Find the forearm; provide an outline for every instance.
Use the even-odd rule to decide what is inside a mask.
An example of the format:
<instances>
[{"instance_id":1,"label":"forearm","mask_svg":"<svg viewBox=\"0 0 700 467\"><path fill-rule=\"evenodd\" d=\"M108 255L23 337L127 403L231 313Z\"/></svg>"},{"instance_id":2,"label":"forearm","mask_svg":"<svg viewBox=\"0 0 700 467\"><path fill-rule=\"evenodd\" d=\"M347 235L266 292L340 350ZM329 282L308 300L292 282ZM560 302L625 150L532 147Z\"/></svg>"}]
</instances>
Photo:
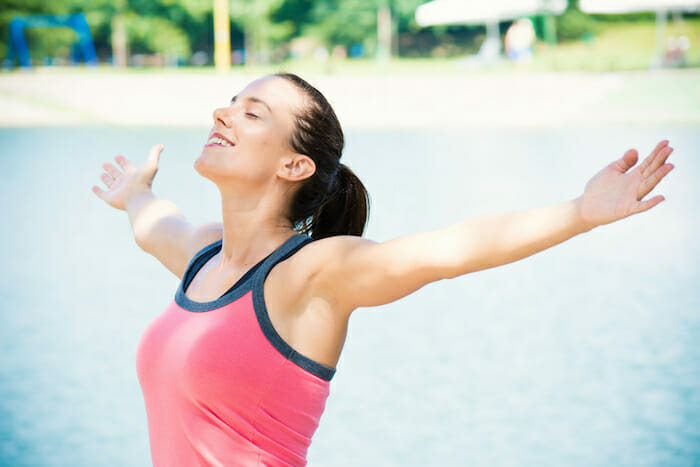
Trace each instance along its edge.
<instances>
[{"instance_id":1,"label":"forearm","mask_svg":"<svg viewBox=\"0 0 700 467\"><path fill-rule=\"evenodd\" d=\"M135 241L143 248L145 242L158 223L169 216L176 216L184 218L184 216L175 204L168 200L158 198L150 190L139 193L133 195L125 201L125 205L134 236Z\"/></svg>"},{"instance_id":2,"label":"forearm","mask_svg":"<svg viewBox=\"0 0 700 467\"><path fill-rule=\"evenodd\" d=\"M581 220L578 198L567 202L541 208L518 212L488 215L467 220L440 231L437 247L445 259L445 277L454 277L471 272L486 269L516 261L560 243L592 228Z\"/></svg>"}]
</instances>

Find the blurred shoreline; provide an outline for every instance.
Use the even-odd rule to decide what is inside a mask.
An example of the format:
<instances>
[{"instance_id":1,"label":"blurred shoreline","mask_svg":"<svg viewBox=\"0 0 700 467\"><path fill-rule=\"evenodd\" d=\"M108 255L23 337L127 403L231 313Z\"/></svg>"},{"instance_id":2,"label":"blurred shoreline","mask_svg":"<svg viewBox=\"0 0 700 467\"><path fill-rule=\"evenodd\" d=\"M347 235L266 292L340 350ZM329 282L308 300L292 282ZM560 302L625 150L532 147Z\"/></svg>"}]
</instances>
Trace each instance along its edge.
<instances>
[{"instance_id":1,"label":"blurred shoreline","mask_svg":"<svg viewBox=\"0 0 700 467\"><path fill-rule=\"evenodd\" d=\"M486 72L350 74L298 73L324 93L333 106L345 129L403 129L483 127L542 127L623 123L700 125L700 69L615 72L531 72L523 70ZM0 127L21 127L73 125L136 126L209 126L213 109L225 105L251 81L269 72L265 70L258 74L236 71L221 74L173 70L153 71L133 70L104 72L82 68L46 69L0 73Z\"/></svg>"}]
</instances>

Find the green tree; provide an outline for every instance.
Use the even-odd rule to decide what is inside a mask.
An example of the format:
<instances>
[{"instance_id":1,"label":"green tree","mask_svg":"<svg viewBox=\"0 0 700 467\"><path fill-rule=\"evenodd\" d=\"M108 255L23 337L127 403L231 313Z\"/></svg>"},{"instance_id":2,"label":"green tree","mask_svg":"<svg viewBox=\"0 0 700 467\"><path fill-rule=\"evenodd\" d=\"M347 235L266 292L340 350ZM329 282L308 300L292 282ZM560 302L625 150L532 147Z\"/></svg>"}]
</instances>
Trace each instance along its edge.
<instances>
[{"instance_id":1,"label":"green tree","mask_svg":"<svg viewBox=\"0 0 700 467\"><path fill-rule=\"evenodd\" d=\"M576 40L581 39L584 35L593 33L597 30L595 20L589 15L581 11L578 6L578 0L569 0L567 8L561 15L557 16L555 20L557 37L559 41Z\"/></svg>"},{"instance_id":2,"label":"green tree","mask_svg":"<svg viewBox=\"0 0 700 467\"><path fill-rule=\"evenodd\" d=\"M128 43L133 52L154 53L158 52L187 59L192 51L193 46L210 49L211 40L212 0L47 0L1 0L0 5L0 54L6 57L9 23L14 15L24 16L38 14L65 14L83 12L87 17L99 59L104 60L112 55L112 32L115 16L122 14ZM51 54L61 50L68 51L68 45L75 40L75 34L68 30L39 28L26 30L28 44L33 56L35 52Z\"/></svg>"},{"instance_id":3,"label":"green tree","mask_svg":"<svg viewBox=\"0 0 700 467\"><path fill-rule=\"evenodd\" d=\"M361 43L368 49L373 49L376 45L377 11L379 4L383 0L320 0L315 3L312 11L311 22L304 30L305 35L315 37L330 46L338 44L346 46L350 46L356 43Z\"/></svg>"},{"instance_id":4,"label":"green tree","mask_svg":"<svg viewBox=\"0 0 700 467\"><path fill-rule=\"evenodd\" d=\"M259 61L266 62L270 60L273 47L291 36L295 29L294 24L289 20L282 20L275 16L276 12L282 7L284 0L230 0L230 13L234 23L244 31L246 56L246 63L253 64Z\"/></svg>"},{"instance_id":5,"label":"green tree","mask_svg":"<svg viewBox=\"0 0 700 467\"><path fill-rule=\"evenodd\" d=\"M309 20L303 30L304 34L318 38L329 46L340 44L348 47L360 42L371 53L377 45L377 11L382 6L388 6L391 11L395 39L399 34L418 31L420 29L414 20L415 10L425 0L319 0L314 3Z\"/></svg>"}]
</instances>

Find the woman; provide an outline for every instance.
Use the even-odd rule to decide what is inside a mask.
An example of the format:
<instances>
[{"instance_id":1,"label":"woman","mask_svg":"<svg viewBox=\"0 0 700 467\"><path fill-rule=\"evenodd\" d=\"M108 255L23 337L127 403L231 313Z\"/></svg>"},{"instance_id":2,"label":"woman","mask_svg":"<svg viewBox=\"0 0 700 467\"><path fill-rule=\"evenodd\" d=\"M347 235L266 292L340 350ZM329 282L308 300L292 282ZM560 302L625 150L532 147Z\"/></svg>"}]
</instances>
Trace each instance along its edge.
<instances>
[{"instance_id":1,"label":"woman","mask_svg":"<svg viewBox=\"0 0 700 467\"><path fill-rule=\"evenodd\" d=\"M128 213L137 244L182 279L172 302L142 335L137 352L137 370L146 405L153 463L157 465L305 465L307 450L320 419L345 338L349 317L356 308L386 304L409 294L428 283L516 261L601 225L650 209L664 199L660 196L642 200L674 166L665 162L672 150L663 140L637 168L637 151L630 150L591 179L580 197L563 203L528 211L486 216L464 221L442 230L408 235L379 244L361 237L368 215L368 196L360 180L340 160L344 143L342 130L333 110L321 93L294 74L277 74L253 81L226 106L213 111L214 124L207 143L194 164L196 171L216 184L221 193L223 222L192 227L172 203L155 197L150 189L163 145L153 147L145 164L137 169L123 155L115 158L124 172L105 162L107 192L93 185L93 192L109 204Z\"/></svg>"}]
</instances>

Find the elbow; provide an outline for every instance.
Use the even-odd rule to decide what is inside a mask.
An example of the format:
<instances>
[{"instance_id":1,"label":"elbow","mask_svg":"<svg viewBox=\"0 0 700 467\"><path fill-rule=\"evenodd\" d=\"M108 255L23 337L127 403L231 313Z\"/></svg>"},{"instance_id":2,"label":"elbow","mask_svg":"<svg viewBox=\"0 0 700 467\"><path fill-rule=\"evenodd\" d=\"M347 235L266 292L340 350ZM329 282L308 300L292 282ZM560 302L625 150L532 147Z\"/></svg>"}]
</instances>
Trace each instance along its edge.
<instances>
[{"instance_id":1,"label":"elbow","mask_svg":"<svg viewBox=\"0 0 700 467\"><path fill-rule=\"evenodd\" d=\"M484 269L488 268L488 266L483 264L479 264L474 261L458 261L455 257L455 260L445 263L440 269L440 275L442 279L451 279Z\"/></svg>"},{"instance_id":2,"label":"elbow","mask_svg":"<svg viewBox=\"0 0 700 467\"><path fill-rule=\"evenodd\" d=\"M457 266L447 266L440 269L439 275L440 279L453 279L457 277L461 276L471 271L469 271Z\"/></svg>"},{"instance_id":3,"label":"elbow","mask_svg":"<svg viewBox=\"0 0 700 467\"><path fill-rule=\"evenodd\" d=\"M423 278L426 282L433 282L445 279L450 279L458 277L466 273L459 265L453 262L448 263L446 262L440 262L442 263L433 264L423 268Z\"/></svg>"},{"instance_id":4,"label":"elbow","mask_svg":"<svg viewBox=\"0 0 700 467\"><path fill-rule=\"evenodd\" d=\"M147 237L135 231L134 234L134 240L138 247L144 251L148 253L149 251L148 246L146 241Z\"/></svg>"},{"instance_id":5,"label":"elbow","mask_svg":"<svg viewBox=\"0 0 700 467\"><path fill-rule=\"evenodd\" d=\"M149 251L149 245L153 242L154 238L154 229L155 225L151 222L149 222L145 219L140 219L132 225L133 232L133 236L135 241L140 248L147 252Z\"/></svg>"}]
</instances>

